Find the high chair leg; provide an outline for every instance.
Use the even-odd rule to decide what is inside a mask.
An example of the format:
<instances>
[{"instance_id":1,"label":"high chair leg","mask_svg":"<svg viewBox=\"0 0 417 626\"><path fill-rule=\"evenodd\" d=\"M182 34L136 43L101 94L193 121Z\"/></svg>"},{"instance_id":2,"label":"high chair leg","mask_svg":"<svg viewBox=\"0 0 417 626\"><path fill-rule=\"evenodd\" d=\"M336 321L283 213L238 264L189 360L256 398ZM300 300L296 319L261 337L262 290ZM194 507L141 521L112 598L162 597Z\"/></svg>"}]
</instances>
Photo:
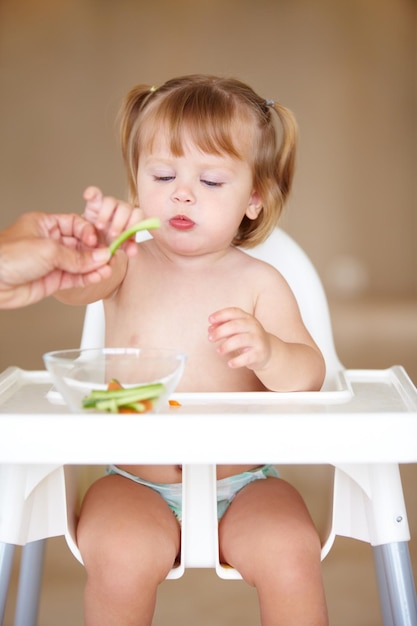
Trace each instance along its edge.
<instances>
[{"instance_id":1,"label":"high chair leg","mask_svg":"<svg viewBox=\"0 0 417 626\"><path fill-rule=\"evenodd\" d=\"M37 541L31 542L24 546L22 553L16 609L14 626L36 626L37 620L40 596L42 577L43 564L46 544L46 540L42 539Z\"/></svg>"},{"instance_id":2,"label":"high chair leg","mask_svg":"<svg viewBox=\"0 0 417 626\"><path fill-rule=\"evenodd\" d=\"M374 556L377 573L379 592L384 626L415 626L417 622L417 599L409 552L408 543L404 541L376 546L373 547Z\"/></svg>"},{"instance_id":3,"label":"high chair leg","mask_svg":"<svg viewBox=\"0 0 417 626\"><path fill-rule=\"evenodd\" d=\"M15 545L6 543L0 543L0 624L3 624L9 586L10 578L12 567L15 548Z\"/></svg>"}]
</instances>

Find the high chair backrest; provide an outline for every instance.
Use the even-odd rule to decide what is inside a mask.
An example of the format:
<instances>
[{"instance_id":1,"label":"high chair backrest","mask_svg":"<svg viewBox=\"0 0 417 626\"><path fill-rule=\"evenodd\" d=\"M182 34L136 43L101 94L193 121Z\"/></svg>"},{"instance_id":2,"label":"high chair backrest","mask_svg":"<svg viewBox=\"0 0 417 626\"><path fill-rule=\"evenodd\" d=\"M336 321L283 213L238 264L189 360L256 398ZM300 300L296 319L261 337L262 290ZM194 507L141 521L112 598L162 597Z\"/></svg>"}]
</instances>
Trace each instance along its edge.
<instances>
[{"instance_id":1,"label":"high chair backrest","mask_svg":"<svg viewBox=\"0 0 417 626\"><path fill-rule=\"evenodd\" d=\"M278 228L270 235L266 241L253 249L246 251L250 254L269 263L278 269L288 282L297 300L304 323L321 350L326 363L326 378L322 390L336 389L336 380L337 374L343 367L338 358L335 348L327 299L321 281L315 268L309 258L300 246L285 232Z\"/></svg>"},{"instance_id":2,"label":"high chair backrest","mask_svg":"<svg viewBox=\"0 0 417 626\"><path fill-rule=\"evenodd\" d=\"M286 233L277 227L266 241L253 249L246 251L250 254L269 263L278 269L288 282L296 297L305 325L320 348L326 361L326 378L322 390L335 389L337 372L343 369L335 350L328 306L326 296L319 277L312 263L300 246ZM81 343L82 348L100 347L104 345L104 317L102 303L97 301L87 307Z\"/></svg>"}]
</instances>

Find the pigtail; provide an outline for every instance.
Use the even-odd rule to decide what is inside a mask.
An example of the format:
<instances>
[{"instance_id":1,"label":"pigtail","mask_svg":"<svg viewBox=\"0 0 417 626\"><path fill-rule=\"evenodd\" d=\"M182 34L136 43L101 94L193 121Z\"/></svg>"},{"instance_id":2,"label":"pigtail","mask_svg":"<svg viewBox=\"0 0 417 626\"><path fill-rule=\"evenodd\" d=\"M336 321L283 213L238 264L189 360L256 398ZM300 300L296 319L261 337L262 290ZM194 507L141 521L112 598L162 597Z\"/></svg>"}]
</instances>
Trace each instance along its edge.
<instances>
[{"instance_id":1,"label":"pigtail","mask_svg":"<svg viewBox=\"0 0 417 626\"><path fill-rule=\"evenodd\" d=\"M130 201L134 204L138 203L137 194L136 181L137 173L136 169L138 161L138 139L136 129L140 114L154 89L148 85L140 84L129 91L123 102L119 115L120 123L120 137L122 154L127 170L128 182Z\"/></svg>"},{"instance_id":2,"label":"pigtail","mask_svg":"<svg viewBox=\"0 0 417 626\"><path fill-rule=\"evenodd\" d=\"M258 120L259 133L256 140L254 164L254 184L262 200L262 211L255 220L243 219L234 243L245 248L252 248L266 239L278 223L284 207L290 193L294 177L297 141L297 124L291 111L279 103L272 100L264 100L255 95L253 99L253 110Z\"/></svg>"},{"instance_id":3,"label":"pigtail","mask_svg":"<svg viewBox=\"0 0 417 626\"><path fill-rule=\"evenodd\" d=\"M276 156L276 166L277 178L282 196L282 204L284 205L291 190L294 176L298 130L296 121L294 116L290 110L278 103L273 103L271 107L279 117L282 129L281 143Z\"/></svg>"}]
</instances>

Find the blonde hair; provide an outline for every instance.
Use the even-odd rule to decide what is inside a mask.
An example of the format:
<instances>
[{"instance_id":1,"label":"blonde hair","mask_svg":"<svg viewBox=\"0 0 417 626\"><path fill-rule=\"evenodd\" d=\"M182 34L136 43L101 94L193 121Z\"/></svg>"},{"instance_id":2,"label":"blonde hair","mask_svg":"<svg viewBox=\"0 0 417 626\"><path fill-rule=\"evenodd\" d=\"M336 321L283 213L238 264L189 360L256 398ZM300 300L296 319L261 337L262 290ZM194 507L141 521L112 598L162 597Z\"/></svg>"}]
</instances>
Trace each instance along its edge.
<instances>
[{"instance_id":1,"label":"blonde hair","mask_svg":"<svg viewBox=\"0 0 417 626\"><path fill-rule=\"evenodd\" d=\"M233 242L237 246L252 247L265 240L277 223L291 188L294 172L297 132L296 122L291 112L280 104L260 97L247 85L235 79L201 75L191 75L172 79L157 88L146 85L137 85L127 94L121 112L121 143L123 156L127 169L130 198L131 202L137 203L137 173L141 148L150 147L159 128L168 128L172 152L176 157L183 154L182 142L185 131L190 134L196 145L204 152L218 154L225 153L240 159L250 158L253 174L253 185L262 202L262 210L255 220L244 217ZM250 139L250 148L242 154L242 134L236 132L237 122L248 128L247 146Z\"/></svg>"}]
</instances>

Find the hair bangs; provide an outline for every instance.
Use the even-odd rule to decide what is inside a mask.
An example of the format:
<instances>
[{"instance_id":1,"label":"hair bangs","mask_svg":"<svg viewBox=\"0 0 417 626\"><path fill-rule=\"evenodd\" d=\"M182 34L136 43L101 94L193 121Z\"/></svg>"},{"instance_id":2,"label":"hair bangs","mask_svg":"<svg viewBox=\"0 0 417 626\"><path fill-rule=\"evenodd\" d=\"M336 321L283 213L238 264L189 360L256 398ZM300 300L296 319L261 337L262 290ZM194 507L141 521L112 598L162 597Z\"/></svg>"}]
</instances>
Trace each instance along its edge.
<instances>
[{"instance_id":1,"label":"hair bangs","mask_svg":"<svg viewBox=\"0 0 417 626\"><path fill-rule=\"evenodd\" d=\"M152 150L157 134L162 130L169 139L171 152L175 156L183 156L186 141L198 147L202 152L210 154L228 154L240 159L244 159L244 153L238 149L233 137L241 138L237 127L241 125L239 118L236 114L236 104L232 98L220 91L214 94L212 90L195 89L175 91L160 95L147 109L142 122L139 136L140 150L145 148Z\"/></svg>"}]
</instances>

